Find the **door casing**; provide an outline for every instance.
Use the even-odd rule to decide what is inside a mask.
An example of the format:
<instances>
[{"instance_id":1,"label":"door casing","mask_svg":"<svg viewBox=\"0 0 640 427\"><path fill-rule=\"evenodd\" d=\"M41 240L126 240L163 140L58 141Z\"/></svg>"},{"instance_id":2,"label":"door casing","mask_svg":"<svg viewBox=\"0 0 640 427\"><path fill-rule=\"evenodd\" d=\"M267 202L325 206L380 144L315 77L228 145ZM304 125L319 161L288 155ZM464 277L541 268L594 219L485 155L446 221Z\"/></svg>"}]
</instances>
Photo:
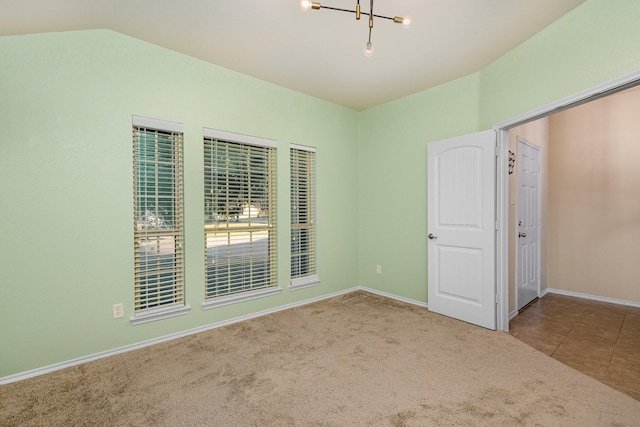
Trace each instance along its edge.
<instances>
[{"instance_id":1,"label":"door casing","mask_svg":"<svg viewBox=\"0 0 640 427\"><path fill-rule=\"evenodd\" d=\"M496 317L498 330L509 331L508 297L508 279L509 227L508 220L509 208L508 155L509 141L508 132L510 128L545 117L557 112L618 92L640 84L640 70L612 80L530 111L494 125L494 128L497 132L497 151L498 159L496 168L496 218L498 222L496 240L496 285L498 296L498 300Z\"/></svg>"}]
</instances>

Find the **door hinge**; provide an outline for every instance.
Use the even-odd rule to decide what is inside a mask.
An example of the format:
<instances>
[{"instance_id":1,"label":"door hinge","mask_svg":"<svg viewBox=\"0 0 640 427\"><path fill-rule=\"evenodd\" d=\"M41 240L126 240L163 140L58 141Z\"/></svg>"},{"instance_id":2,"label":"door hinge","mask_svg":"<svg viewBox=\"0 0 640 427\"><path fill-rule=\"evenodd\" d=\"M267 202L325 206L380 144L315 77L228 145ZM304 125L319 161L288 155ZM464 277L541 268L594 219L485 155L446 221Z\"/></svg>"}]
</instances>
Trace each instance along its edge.
<instances>
[{"instance_id":1,"label":"door hinge","mask_svg":"<svg viewBox=\"0 0 640 427\"><path fill-rule=\"evenodd\" d=\"M497 146L495 146L495 156L498 157L499 157L499 147Z\"/></svg>"},{"instance_id":2,"label":"door hinge","mask_svg":"<svg viewBox=\"0 0 640 427\"><path fill-rule=\"evenodd\" d=\"M496 220L495 223L495 230L499 230L499 220Z\"/></svg>"},{"instance_id":3,"label":"door hinge","mask_svg":"<svg viewBox=\"0 0 640 427\"><path fill-rule=\"evenodd\" d=\"M499 296L497 293L495 296L495 303L498 304L499 302Z\"/></svg>"}]
</instances>

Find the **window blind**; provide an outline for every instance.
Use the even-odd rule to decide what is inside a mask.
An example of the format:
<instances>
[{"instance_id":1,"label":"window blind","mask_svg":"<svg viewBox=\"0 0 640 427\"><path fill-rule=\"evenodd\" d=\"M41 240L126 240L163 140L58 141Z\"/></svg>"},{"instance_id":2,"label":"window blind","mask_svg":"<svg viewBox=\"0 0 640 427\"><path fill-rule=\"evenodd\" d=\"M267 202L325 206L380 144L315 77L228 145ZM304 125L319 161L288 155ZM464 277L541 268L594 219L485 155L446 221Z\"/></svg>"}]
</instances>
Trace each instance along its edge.
<instances>
[{"instance_id":1,"label":"window blind","mask_svg":"<svg viewBox=\"0 0 640 427\"><path fill-rule=\"evenodd\" d=\"M206 130L204 140L204 167L205 179L204 186L206 283L205 292L206 299L276 286L276 229L275 225L276 211L276 150L272 141L249 137Z\"/></svg>"},{"instance_id":2,"label":"window blind","mask_svg":"<svg viewBox=\"0 0 640 427\"><path fill-rule=\"evenodd\" d=\"M137 314L145 311L184 303L183 266L183 221L182 154L183 136L181 130L171 123L164 126L164 122L134 117L133 131L134 181L134 260L135 266L134 309Z\"/></svg>"},{"instance_id":3,"label":"window blind","mask_svg":"<svg viewBox=\"0 0 640 427\"><path fill-rule=\"evenodd\" d=\"M316 275L315 237L315 150L308 147L293 145L290 147L291 205L291 279Z\"/></svg>"}]
</instances>

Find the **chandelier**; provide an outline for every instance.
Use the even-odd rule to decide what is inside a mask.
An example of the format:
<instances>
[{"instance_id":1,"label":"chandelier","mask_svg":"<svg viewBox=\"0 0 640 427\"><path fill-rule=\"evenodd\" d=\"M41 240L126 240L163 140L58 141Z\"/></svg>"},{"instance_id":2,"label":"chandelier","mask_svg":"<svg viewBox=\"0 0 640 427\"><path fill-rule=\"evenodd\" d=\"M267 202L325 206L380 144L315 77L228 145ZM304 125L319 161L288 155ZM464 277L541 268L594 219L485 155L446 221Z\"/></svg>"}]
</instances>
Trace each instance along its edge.
<instances>
[{"instance_id":1,"label":"chandelier","mask_svg":"<svg viewBox=\"0 0 640 427\"><path fill-rule=\"evenodd\" d=\"M301 4L302 9L306 11L311 9L315 10L326 9L337 11L346 12L355 14L356 20L360 20L362 14L368 16L368 23L369 29L368 40L365 46L364 54L367 58L373 55L373 46L371 42L371 34L374 23L374 17L390 20L398 24L402 24L404 28L409 28L412 23L411 17L407 16L403 17L400 16L390 17L374 14L373 9L373 0L370 0L370 6L369 13L363 12L361 11L360 0L357 0L356 9L352 10L321 5L319 2L306 0L302 0L300 4Z\"/></svg>"}]
</instances>

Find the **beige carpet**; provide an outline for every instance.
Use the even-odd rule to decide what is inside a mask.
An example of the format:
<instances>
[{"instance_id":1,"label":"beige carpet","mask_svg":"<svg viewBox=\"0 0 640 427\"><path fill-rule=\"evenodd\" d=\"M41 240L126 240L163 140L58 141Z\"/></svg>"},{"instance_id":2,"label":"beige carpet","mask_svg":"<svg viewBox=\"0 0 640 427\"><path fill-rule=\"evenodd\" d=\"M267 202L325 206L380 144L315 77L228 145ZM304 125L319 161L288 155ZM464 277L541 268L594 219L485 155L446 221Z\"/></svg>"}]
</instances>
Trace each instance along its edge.
<instances>
[{"instance_id":1,"label":"beige carpet","mask_svg":"<svg viewBox=\"0 0 640 427\"><path fill-rule=\"evenodd\" d=\"M243 426L500 426L536 425L545 426L640 426L640 402L583 375L503 333L492 332L431 313L424 309L363 292L357 292L202 333L12 384L0 386L0 425L5 426L22 425Z\"/></svg>"}]
</instances>

